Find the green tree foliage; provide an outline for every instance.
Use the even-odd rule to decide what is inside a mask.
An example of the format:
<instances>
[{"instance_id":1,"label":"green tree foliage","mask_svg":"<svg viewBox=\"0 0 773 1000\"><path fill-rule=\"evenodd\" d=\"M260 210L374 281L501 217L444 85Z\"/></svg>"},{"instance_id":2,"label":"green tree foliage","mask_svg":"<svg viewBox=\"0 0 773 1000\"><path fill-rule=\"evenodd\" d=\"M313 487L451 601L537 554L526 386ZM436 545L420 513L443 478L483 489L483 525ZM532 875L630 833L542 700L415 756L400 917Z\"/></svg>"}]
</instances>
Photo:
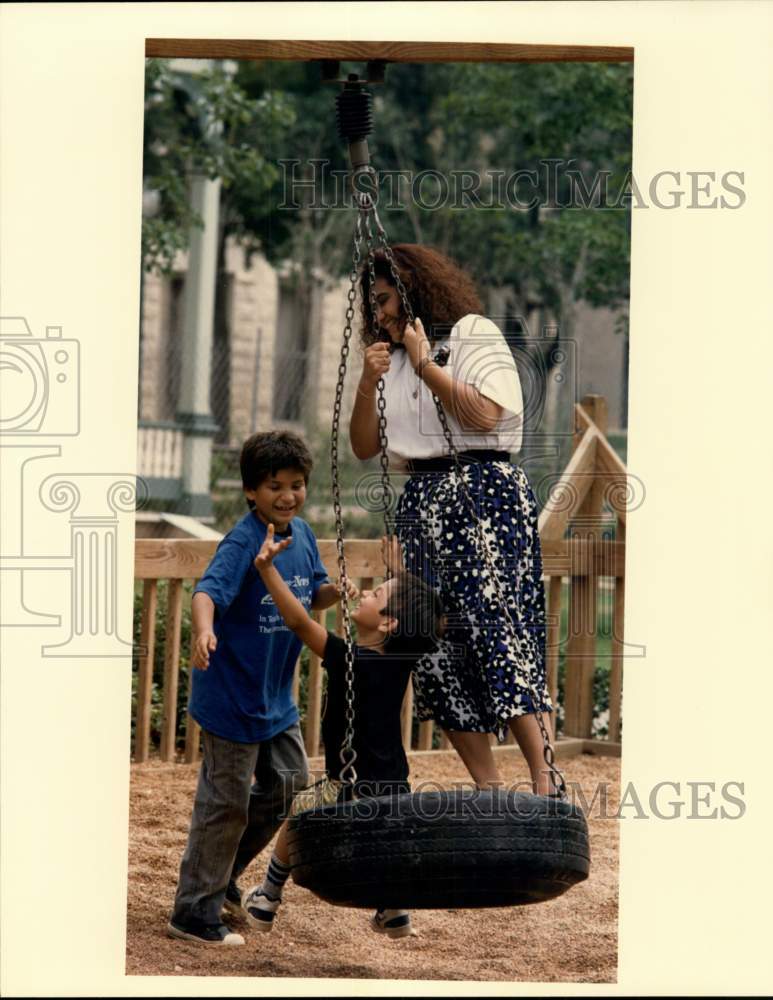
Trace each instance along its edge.
<instances>
[{"instance_id":1,"label":"green tree foliage","mask_svg":"<svg viewBox=\"0 0 773 1000\"><path fill-rule=\"evenodd\" d=\"M382 195L379 209L391 239L426 242L449 253L470 270L483 289L507 288L515 309L535 298L550 309L559 323L571 326L573 305L582 299L595 306L625 304L628 293L630 211L619 195L631 170L632 72L630 64L574 63L389 64L385 84L373 86L375 130L368 143L378 171L393 173L389 191L402 192L397 206ZM168 263L176 250L185 245L190 224L186 176L191 169L223 178L223 232L238 235L249 253L260 248L271 261L295 260L306 270L318 267L337 277L349 271L352 213L342 206L343 183L329 177L347 167L346 150L335 130L335 98L339 87L321 82L317 63L241 61L233 81L218 68L184 82L163 61L148 62L146 86L145 185L160 192L161 211L143 226L143 260L148 264ZM450 194L435 211L415 202L408 177L398 186L396 170L414 177L429 170L448 179L454 171L475 171L481 184L455 201ZM287 200L286 175L306 180L314 175L313 161L327 163L326 189L291 206ZM520 172L520 182L510 191L523 205L487 208L496 192L495 172L507 179ZM431 176L420 186L426 203L433 197ZM588 207L577 206L583 191L593 196ZM342 63L341 72L363 68Z\"/></svg>"},{"instance_id":2,"label":"green tree foliage","mask_svg":"<svg viewBox=\"0 0 773 1000\"><path fill-rule=\"evenodd\" d=\"M382 172L404 171L414 177L429 170L448 178L453 171L475 171L482 180L478 190L455 204L450 196L434 211L414 202L408 177L402 182L400 205L392 208L383 190L379 209L392 241L413 240L438 246L469 268L483 288L507 286L520 295L536 295L558 314L568 295L595 305L618 305L627 299L629 210L625 204L612 209L630 171L632 96L632 71L629 64L560 63L389 64L385 84L373 86L375 131L369 140L374 165ZM278 89L294 101L296 124L279 137L266 156L274 162L297 159L296 176L311 177L310 160L327 160L331 170L346 169L345 148L336 135L334 110L337 87L320 83L318 66L310 63L241 63L236 79L254 99ZM348 271L348 255L339 254L340 216L351 232L351 213L318 208L283 209L283 180L279 176L269 196L272 206L268 213L238 196L245 220L255 216L254 227L270 260L290 256L299 229L312 232L318 260ZM516 192L524 204L534 195L536 206L490 209L492 171L523 175ZM573 207L572 198L602 182L609 195L606 207ZM421 186L427 202L433 200L432 179ZM331 202L335 190L329 182L324 199ZM558 169L544 166L558 160Z\"/></svg>"},{"instance_id":3,"label":"green tree foliage","mask_svg":"<svg viewBox=\"0 0 773 1000\"><path fill-rule=\"evenodd\" d=\"M575 318L579 302L622 309L619 329L625 333L629 280L630 201L620 197L630 176L632 124L632 67L628 64L582 63L523 63L405 64L388 64L385 83L374 87L374 132L369 139L372 161L382 176L378 211L392 242L411 241L437 246L471 272L483 294L489 314L496 317L531 370L525 378L542 396L562 342L580 337ZM301 290L314 267L339 277L350 269L353 211L341 209L340 190L331 182L295 210L286 207L286 177L280 176L269 195L273 207L255 228L266 256L276 262L288 258L297 262ZM310 160L326 160L331 171L346 169L346 148L335 132L335 85L321 84L319 68L312 64L241 64L237 79L256 100L275 87L293 99L297 124L282 135L270 154L273 161L296 160L295 177L311 177ZM567 379L551 413L555 426L567 426L570 383ZM566 458L565 453L547 462L556 469ZM341 75L363 67L342 63ZM528 453L534 441L527 435L523 455ZM241 204L246 219L251 207Z\"/></svg>"},{"instance_id":4,"label":"green tree foliage","mask_svg":"<svg viewBox=\"0 0 773 1000\"><path fill-rule=\"evenodd\" d=\"M294 124L295 115L291 104L283 94L269 90L254 100L218 66L195 76L173 72L165 60L149 60L146 66L144 152L143 172L145 190L157 193L158 211L143 219L142 238L143 268L169 272L176 252L187 248L190 228L201 223L189 204L188 179L192 173L222 180L221 214L221 237L232 233L244 238L252 235L261 218L269 209L263 200L280 173L267 151L273 141ZM246 198L251 208L246 218L239 208Z\"/></svg>"},{"instance_id":5,"label":"green tree foliage","mask_svg":"<svg viewBox=\"0 0 773 1000\"><path fill-rule=\"evenodd\" d=\"M498 320L529 370L521 379L543 395L562 340L582 339L575 322L579 302L622 309L619 329L625 333L629 278L630 198L621 197L630 177L632 114L632 67L625 63L525 63L401 64L389 64L384 85L374 85L374 131L369 141L373 163L383 177L378 209L391 241L420 241L445 251L471 272L484 296L487 311ZM259 249L274 264L290 261L300 306L311 306L312 283L327 276L335 281L350 270L354 218L340 174L347 169L347 149L337 135L334 106L339 85L322 83L319 63L242 61L232 80L217 69L198 78L194 92L163 63L149 62L145 148L146 185L160 191L161 211L143 225L144 265L169 267L175 251L185 245L192 219L186 198L186 170L195 169L223 178L220 246L229 233L238 236L247 255ZM530 410L544 432L569 424L570 382L566 379L547 420L540 409ZM287 175L303 180L319 179L324 162L327 181L313 191L288 193ZM435 209L429 208L435 185L450 188ZM548 459L553 469L565 462L566 454ZM527 433L523 453L527 457L535 439ZM343 63L342 76L363 66Z\"/></svg>"},{"instance_id":6,"label":"green tree foliage","mask_svg":"<svg viewBox=\"0 0 773 1000\"><path fill-rule=\"evenodd\" d=\"M521 292L535 292L560 318L569 291L573 300L584 299L593 305L617 305L628 299L628 210L609 207L618 197L630 169L632 102L632 71L629 64L558 63L522 64L466 64L453 67L448 94L440 100L439 126L444 130L444 142L484 169L499 167L511 175L520 170L525 181L520 199L525 204L534 195L535 206L503 210L493 222L494 240L474 244L483 251L472 267L487 285L508 285ZM583 207L577 193L592 192L599 183L599 202L606 178L607 204ZM483 213L468 213L478 225L480 235L485 237L486 221Z\"/></svg>"}]
</instances>

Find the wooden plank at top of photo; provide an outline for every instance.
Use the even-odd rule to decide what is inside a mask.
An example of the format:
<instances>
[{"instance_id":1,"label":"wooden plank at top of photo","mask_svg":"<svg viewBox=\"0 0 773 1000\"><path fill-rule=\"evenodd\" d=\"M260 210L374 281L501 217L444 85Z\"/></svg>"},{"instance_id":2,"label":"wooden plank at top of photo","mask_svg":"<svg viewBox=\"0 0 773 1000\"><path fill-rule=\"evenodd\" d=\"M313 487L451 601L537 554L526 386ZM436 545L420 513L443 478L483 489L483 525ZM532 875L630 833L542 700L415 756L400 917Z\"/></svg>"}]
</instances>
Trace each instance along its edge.
<instances>
[{"instance_id":1,"label":"wooden plank at top of photo","mask_svg":"<svg viewBox=\"0 0 773 1000\"><path fill-rule=\"evenodd\" d=\"M146 58L187 58L251 60L314 60L412 62L548 62L561 61L584 62L633 62L635 49L624 46L601 46L448 42L435 42L279 40L148 38L145 44Z\"/></svg>"},{"instance_id":2,"label":"wooden plank at top of photo","mask_svg":"<svg viewBox=\"0 0 773 1000\"><path fill-rule=\"evenodd\" d=\"M135 543L135 579L191 579L202 576L213 555L218 544L216 540L162 539L137 539Z\"/></svg>"}]
</instances>

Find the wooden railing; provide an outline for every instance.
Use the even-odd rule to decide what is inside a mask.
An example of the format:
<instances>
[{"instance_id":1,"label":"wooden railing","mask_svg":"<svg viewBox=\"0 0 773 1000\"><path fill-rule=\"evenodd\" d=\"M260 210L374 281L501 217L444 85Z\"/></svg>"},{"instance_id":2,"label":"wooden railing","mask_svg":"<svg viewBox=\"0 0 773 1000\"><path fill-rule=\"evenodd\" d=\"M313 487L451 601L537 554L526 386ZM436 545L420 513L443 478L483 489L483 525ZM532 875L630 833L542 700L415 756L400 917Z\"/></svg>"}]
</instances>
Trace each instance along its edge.
<instances>
[{"instance_id":1,"label":"wooden railing","mask_svg":"<svg viewBox=\"0 0 773 1000\"><path fill-rule=\"evenodd\" d=\"M565 657L565 676L563 692L565 751L620 752L625 545L624 541L626 469L605 438L605 407L602 397L587 397L576 409L576 432L572 460L552 490L539 521L547 599L547 680L554 704L558 704L559 657L563 646ZM143 584L143 591L135 721L134 760L140 762L148 760L158 592L159 581L168 581L166 633L164 643L160 757L167 762L176 759L177 713L184 590L183 581L195 581L202 576L217 546L214 540L146 539L135 542L135 578ZM605 594L614 594L608 735L606 740L591 739L593 719L593 687L596 668L597 604L606 580ZM319 657L310 655L306 669L306 710L302 725L307 753L313 757L320 752L323 675ZM360 588L370 588L384 576L378 540L351 540L346 543L347 572ZM441 749L448 745L442 733L436 734L432 721L414 725L413 691L410 685L403 708L403 738L406 749L429 751L438 743ZM187 718L184 760L190 764L198 760L200 731L192 719ZM335 540L319 540L320 553L332 580L338 575ZM568 589L567 636L561 638L562 596ZM295 672L294 693L297 699L301 681L301 659ZM335 630L342 635L341 609L336 610ZM607 537L611 516L615 529L614 538ZM315 613L318 621L327 613Z\"/></svg>"},{"instance_id":2,"label":"wooden railing","mask_svg":"<svg viewBox=\"0 0 773 1000\"><path fill-rule=\"evenodd\" d=\"M142 421L138 428L138 474L144 477L174 479L182 476L183 431L178 425L170 421Z\"/></svg>"}]
</instances>

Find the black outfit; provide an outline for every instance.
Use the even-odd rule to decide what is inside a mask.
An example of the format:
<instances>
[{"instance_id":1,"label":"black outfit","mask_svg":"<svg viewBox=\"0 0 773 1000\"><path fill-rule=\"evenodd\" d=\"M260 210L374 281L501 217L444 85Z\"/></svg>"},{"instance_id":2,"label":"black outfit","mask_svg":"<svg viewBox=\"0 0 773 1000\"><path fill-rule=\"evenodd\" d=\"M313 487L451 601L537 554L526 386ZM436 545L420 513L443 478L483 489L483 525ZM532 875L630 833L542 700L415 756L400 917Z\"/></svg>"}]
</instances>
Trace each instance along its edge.
<instances>
[{"instance_id":1,"label":"black outfit","mask_svg":"<svg viewBox=\"0 0 773 1000\"><path fill-rule=\"evenodd\" d=\"M354 766L357 773L356 796L397 794L411 790L407 780L409 769L402 741L400 712L411 673L411 662L404 656L390 656L359 646L354 646L354 746L357 756ZM327 702L322 724L326 768L330 779L339 780L342 767L340 753L346 732L347 683L346 678L346 641L329 631L322 664L328 672Z\"/></svg>"}]
</instances>

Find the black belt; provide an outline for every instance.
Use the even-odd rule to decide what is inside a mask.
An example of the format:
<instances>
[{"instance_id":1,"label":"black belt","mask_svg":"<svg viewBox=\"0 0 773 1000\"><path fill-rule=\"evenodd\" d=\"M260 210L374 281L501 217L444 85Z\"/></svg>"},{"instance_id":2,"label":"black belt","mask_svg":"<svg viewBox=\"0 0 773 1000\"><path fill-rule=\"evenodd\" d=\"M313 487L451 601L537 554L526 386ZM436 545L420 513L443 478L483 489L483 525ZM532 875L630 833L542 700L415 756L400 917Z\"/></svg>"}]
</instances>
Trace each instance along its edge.
<instances>
[{"instance_id":1,"label":"black belt","mask_svg":"<svg viewBox=\"0 0 773 1000\"><path fill-rule=\"evenodd\" d=\"M441 472L452 471L455 467L455 462L452 456L443 456L424 459L413 459L408 461L408 469L409 473ZM461 452L458 453L458 458L461 464L471 464L491 462L510 462L510 453L505 451L481 449Z\"/></svg>"}]
</instances>

